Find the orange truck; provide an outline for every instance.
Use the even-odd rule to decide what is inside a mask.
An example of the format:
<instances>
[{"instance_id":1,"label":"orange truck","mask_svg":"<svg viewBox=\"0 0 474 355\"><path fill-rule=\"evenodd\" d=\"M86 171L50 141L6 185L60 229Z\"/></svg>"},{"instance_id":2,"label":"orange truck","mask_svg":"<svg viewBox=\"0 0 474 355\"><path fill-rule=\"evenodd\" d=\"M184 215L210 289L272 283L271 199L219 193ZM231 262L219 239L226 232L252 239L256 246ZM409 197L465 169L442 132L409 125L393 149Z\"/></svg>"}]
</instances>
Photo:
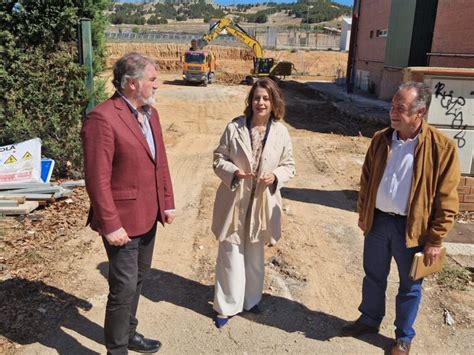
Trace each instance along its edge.
<instances>
[{"instance_id":1,"label":"orange truck","mask_svg":"<svg viewBox=\"0 0 474 355\"><path fill-rule=\"evenodd\" d=\"M202 84L206 86L214 81L215 77L216 66L216 62L214 54L211 51L199 49L200 50L190 50L185 51L182 60L183 78L185 82Z\"/></svg>"}]
</instances>

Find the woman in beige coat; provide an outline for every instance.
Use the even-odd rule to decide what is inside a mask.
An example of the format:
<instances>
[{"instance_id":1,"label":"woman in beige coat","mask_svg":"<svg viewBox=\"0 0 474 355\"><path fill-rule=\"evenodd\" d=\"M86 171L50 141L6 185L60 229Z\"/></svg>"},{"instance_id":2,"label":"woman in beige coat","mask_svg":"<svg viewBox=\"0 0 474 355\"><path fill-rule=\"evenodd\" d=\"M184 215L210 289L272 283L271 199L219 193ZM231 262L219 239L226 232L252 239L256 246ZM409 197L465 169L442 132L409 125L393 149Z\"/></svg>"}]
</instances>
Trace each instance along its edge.
<instances>
[{"instance_id":1,"label":"woman in beige coat","mask_svg":"<svg viewBox=\"0 0 474 355\"><path fill-rule=\"evenodd\" d=\"M281 235L281 220L282 206L280 190L283 184L294 176L295 170L291 141L286 127L278 121L283 118L285 109L283 96L275 82L267 78L257 80L251 89L246 101L247 105L243 116L236 118L228 124L214 153L214 171L221 180L216 196L213 215L212 230L219 242L219 247L216 268L216 276L214 308L217 313L216 326L220 328L226 324L229 317L246 310L259 313L258 304L262 297L264 274L264 244L276 244Z\"/></svg>"}]
</instances>

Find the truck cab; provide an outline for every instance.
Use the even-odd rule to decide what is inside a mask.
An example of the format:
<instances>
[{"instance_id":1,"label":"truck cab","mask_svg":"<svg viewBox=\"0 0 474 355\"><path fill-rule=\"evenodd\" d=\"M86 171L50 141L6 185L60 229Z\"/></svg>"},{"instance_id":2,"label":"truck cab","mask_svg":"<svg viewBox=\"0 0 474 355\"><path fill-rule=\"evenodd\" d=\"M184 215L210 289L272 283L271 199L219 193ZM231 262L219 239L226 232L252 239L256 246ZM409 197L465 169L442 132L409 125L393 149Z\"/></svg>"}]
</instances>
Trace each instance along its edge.
<instances>
[{"instance_id":1,"label":"truck cab","mask_svg":"<svg viewBox=\"0 0 474 355\"><path fill-rule=\"evenodd\" d=\"M199 83L206 85L213 82L215 77L216 63L214 55L211 51L203 50L194 50L190 49L185 52L183 56L182 62L183 68L183 78L186 82L190 82Z\"/></svg>"}]
</instances>

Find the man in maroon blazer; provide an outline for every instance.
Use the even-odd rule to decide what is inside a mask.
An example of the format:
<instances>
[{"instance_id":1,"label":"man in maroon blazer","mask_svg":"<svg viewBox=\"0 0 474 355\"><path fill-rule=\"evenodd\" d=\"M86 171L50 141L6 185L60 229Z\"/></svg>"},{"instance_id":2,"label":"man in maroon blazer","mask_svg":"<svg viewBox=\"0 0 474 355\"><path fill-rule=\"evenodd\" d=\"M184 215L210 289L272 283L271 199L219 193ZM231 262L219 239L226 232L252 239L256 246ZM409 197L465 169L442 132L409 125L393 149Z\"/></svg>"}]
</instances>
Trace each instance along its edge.
<instances>
[{"instance_id":1,"label":"man in maroon blazer","mask_svg":"<svg viewBox=\"0 0 474 355\"><path fill-rule=\"evenodd\" d=\"M109 261L109 290L104 329L107 354L127 354L127 349L150 353L158 351L161 345L159 341L146 338L136 331L137 325L136 313L143 280L151 265L157 222L172 223L175 217L173 192L158 113L153 107L157 85L157 73L154 61L137 53L129 53L118 60L114 67L113 83L117 91L112 97L96 107L86 116L81 133L83 143L86 185L91 203L88 221L93 229L102 236Z\"/></svg>"}]
</instances>

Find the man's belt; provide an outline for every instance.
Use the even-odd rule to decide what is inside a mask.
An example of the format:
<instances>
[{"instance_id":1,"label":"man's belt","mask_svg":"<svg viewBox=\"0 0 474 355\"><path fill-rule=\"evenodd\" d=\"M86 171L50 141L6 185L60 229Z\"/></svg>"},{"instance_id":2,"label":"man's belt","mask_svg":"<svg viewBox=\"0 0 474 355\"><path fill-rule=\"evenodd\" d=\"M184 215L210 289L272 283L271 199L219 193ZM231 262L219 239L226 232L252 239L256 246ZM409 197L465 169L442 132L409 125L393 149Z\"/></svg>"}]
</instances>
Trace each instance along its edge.
<instances>
[{"instance_id":1,"label":"man's belt","mask_svg":"<svg viewBox=\"0 0 474 355\"><path fill-rule=\"evenodd\" d=\"M398 214L392 212L388 212L377 209L375 209L375 211L381 214L384 214L389 215L393 217L401 218L405 218L408 216L404 215Z\"/></svg>"}]
</instances>

